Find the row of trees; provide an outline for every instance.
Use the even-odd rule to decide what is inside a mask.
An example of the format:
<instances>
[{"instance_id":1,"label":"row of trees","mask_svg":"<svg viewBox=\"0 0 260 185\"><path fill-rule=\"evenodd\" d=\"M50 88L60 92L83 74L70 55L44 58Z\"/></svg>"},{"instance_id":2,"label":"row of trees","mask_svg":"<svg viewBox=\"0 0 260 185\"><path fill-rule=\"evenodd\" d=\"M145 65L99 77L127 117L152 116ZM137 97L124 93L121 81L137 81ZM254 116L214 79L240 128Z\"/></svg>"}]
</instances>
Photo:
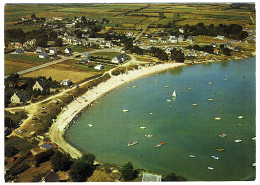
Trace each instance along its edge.
<instances>
[{"instance_id":1,"label":"row of trees","mask_svg":"<svg viewBox=\"0 0 260 185\"><path fill-rule=\"evenodd\" d=\"M238 24L229 24L231 25L220 24L217 26L213 25L215 24L211 24L208 26L204 25L204 23L200 22L199 24L193 25L186 24L183 28L184 28L184 36L195 36L200 35L213 36L222 35L228 38L236 40L241 40L245 39L248 35L248 33L247 32L242 30L242 26ZM180 34L178 31L174 33L176 34Z\"/></svg>"}]
</instances>

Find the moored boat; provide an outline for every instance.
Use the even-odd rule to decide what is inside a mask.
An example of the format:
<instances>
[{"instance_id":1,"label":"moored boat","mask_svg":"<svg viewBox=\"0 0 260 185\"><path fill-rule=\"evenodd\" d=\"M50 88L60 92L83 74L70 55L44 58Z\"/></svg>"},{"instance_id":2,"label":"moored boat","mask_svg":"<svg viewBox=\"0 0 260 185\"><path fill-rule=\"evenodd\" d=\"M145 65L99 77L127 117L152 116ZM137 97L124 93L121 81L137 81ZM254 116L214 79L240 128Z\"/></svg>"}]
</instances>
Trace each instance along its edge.
<instances>
[{"instance_id":1,"label":"moored boat","mask_svg":"<svg viewBox=\"0 0 260 185\"><path fill-rule=\"evenodd\" d=\"M239 139L238 139L234 141L237 143L239 143L243 141Z\"/></svg>"},{"instance_id":2,"label":"moored boat","mask_svg":"<svg viewBox=\"0 0 260 185\"><path fill-rule=\"evenodd\" d=\"M208 167L209 170L214 170L214 168L212 167Z\"/></svg>"},{"instance_id":3,"label":"moored boat","mask_svg":"<svg viewBox=\"0 0 260 185\"><path fill-rule=\"evenodd\" d=\"M220 151L224 151L224 148L218 148L215 150Z\"/></svg>"},{"instance_id":4,"label":"moored boat","mask_svg":"<svg viewBox=\"0 0 260 185\"><path fill-rule=\"evenodd\" d=\"M218 160L220 158L216 156L211 156L212 158Z\"/></svg>"},{"instance_id":5,"label":"moored boat","mask_svg":"<svg viewBox=\"0 0 260 185\"><path fill-rule=\"evenodd\" d=\"M141 129L146 129L146 127L142 126L138 127Z\"/></svg>"},{"instance_id":6,"label":"moored boat","mask_svg":"<svg viewBox=\"0 0 260 185\"><path fill-rule=\"evenodd\" d=\"M195 103L191 105L196 106L198 105Z\"/></svg>"},{"instance_id":7,"label":"moored boat","mask_svg":"<svg viewBox=\"0 0 260 185\"><path fill-rule=\"evenodd\" d=\"M148 134L144 134L146 135L144 136L149 138L153 136L154 135Z\"/></svg>"},{"instance_id":8,"label":"moored boat","mask_svg":"<svg viewBox=\"0 0 260 185\"><path fill-rule=\"evenodd\" d=\"M164 144L166 143L164 142L161 143L154 146L156 148L160 147Z\"/></svg>"},{"instance_id":9,"label":"moored boat","mask_svg":"<svg viewBox=\"0 0 260 185\"><path fill-rule=\"evenodd\" d=\"M221 118L220 117L216 117L213 119L217 120L221 120Z\"/></svg>"},{"instance_id":10,"label":"moored boat","mask_svg":"<svg viewBox=\"0 0 260 185\"><path fill-rule=\"evenodd\" d=\"M189 155L189 157L194 158L195 158L195 155Z\"/></svg>"},{"instance_id":11,"label":"moored boat","mask_svg":"<svg viewBox=\"0 0 260 185\"><path fill-rule=\"evenodd\" d=\"M245 117L243 116L238 116L239 119L243 119Z\"/></svg>"},{"instance_id":12,"label":"moored boat","mask_svg":"<svg viewBox=\"0 0 260 185\"><path fill-rule=\"evenodd\" d=\"M89 127L93 127L93 125L92 124L88 124Z\"/></svg>"},{"instance_id":13,"label":"moored boat","mask_svg":"<svg viewBox=\"0 0 260 185\"><path fill-rule=\"evenodd\" d=\"M128 112L128 110L126 109L124 109L123 112Z\"/></svg>"},{"instance_id":14,"label":"moored boat","mask_svg":"<svg viewBox=\"0 0 260 185\"><path fill-rule=\"evenodd\" d=\"M212 98L208 98L208 101L213 101L215 99Z\"/></svg>"},{"instance_id":15,"label":"moored boat","mask_svg":"<svg viewBox=\"0 0 260 185\"><path fill-rule=\"evenodd\" d=\"M219 134L219 137L226 137L228 135L224 133L221 134Z\"/></svg>"},{"instance_id":16,"label":"moored boat","mask_svg":"<svg viewBox=\"0 0 260 185\"><path fill-rule=\"evenodd\" d=\"M134 142L130 142L129 141L128 146L132 146L138 144L138 142L136 141L132 141Z\"/></svg>"}]
</instances>

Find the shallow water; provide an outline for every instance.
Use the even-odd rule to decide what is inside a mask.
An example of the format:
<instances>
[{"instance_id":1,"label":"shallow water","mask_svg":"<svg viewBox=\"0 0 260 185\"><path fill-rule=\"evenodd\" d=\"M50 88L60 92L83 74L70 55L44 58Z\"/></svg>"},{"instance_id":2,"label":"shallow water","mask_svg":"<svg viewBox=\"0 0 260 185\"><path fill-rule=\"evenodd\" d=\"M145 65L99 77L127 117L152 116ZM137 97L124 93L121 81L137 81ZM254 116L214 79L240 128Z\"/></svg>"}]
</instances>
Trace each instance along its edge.
<instances>
[{"instance_id":1,"label":"shallow water","mask_svg":"<svg viewBox=\"0 0 260 185\"><path fill-rule=\"evenodd\" d=\"M255 159L255 142L250 138L255 137L255 116L256 112L255 105L255 58L245 60L215 63L202 64L170 70L136 80L122 86L105 96L90 108L86 110L68 130L65 135L66 140L83 152L89 152L95 154L98 161L107 162L122 165L129 161L133 163L135 169L141 168L161 174L172 172L185 177L189 180L245 180L254 178L255 170L251 165ZM139 141L137 145L127 147L127 143L135 140ZM160 142L166 142L166 144L159 148L152 147ZM177 96L175 100L171 95L175 89ZM217 137L222 133L228 134L225 138ZM153 134L151 138L144 137L146 133ZM225 148L222 152L216 151L218 147ZM212 159L212 155L218 156L220 160ZM235 143L235 139L241 139L242 143ZM238 119L239 115L244 115L244 119ZM130 112L122 112L126 108ZM214 120L218 116L222 120ZM143 125L147 129L139 129ZM213 101L208 101L208 98L213 98ZM87 124L93 124L92 129ZM207 169L212 166L214 170ZM195 158L190 158L191 153ZM193 106L194 102L198 106Z\"/></svg>"}]
</instances>

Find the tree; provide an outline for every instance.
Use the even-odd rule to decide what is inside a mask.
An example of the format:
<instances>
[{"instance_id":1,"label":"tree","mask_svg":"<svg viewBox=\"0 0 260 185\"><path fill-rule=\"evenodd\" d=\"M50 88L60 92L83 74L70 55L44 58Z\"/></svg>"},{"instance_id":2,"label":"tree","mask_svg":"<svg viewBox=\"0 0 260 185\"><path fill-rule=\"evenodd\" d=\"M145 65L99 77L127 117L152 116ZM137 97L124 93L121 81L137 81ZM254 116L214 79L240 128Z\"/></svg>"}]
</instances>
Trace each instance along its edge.
<instances>
[{"instance_id":1,"label":"tree","mask_svg":"<svg viewBox=\"0 0 260 185\"><path fill-rule=\"evenodd\" d=\"M174 173L170 173L168 174L164 177L163 177L162 181L186 181L188 180L184 177L179 176Z\"/></svg>"},{"instance_id":2,"label":"tree","mask_svg":"<svg viewBox=\"0 0 260 185\"><path fill-rule=\"evenodd\" d=\"M133 180L135 176L135 174L132 163L130 162L129 162L125 164L120 170L122 176L126 181L131 180Z\"/></svg>"},{"instance_id":3,"label":"tree","mask_svg":"<svg viewBox=\"0 0 260 185\"><path fill-rule=\"evenodd\" d=\"M69 174L71 178L74 182L82 182L86 181L86 179L92 175L94 170L94 166L93 164L95 157L93 154L83 154L83 156L79 159L77 159L72 165Z\"/></svg>"},{"instance_id":4,"label":"tree","mask_svg":"<svg viewBox=\"0 0 260 185\"><path fill-rule=\"evenodd\" d=\"M36 18L37 18L35 14L32 14L31 17L34 21Z\"/></svg>"},{"instance_id":5,"label":"tree","mask_svg":"<svg viewBox=\"0 0 260 185\"><path fill-rule=\"evenodd\" d=\"M51 158L52 168L53 166L54 171L58 171L58 170L62 171L66 171L69 170L72 163L71 159L70 158L69 154L63 154L59 151L55 151L55 153Z\"/></svg>"},{"instance_id":6,"label":"tree","mask_svg":"<svg viewBox=\"0 0 260 185\"><path fill-rule=\"evenodd\" d=\"M18 152L18 148L17 150L14 146L6 145L5 148L5 156L7 157L11 157L17 154Z\"/></svg>"},{"instance_id":7,"label":"tree","mask_svg":"<svg viewBox=\"0 0 260 185\"><path fill-rule=\"evenodd\" d=\"M61 47L63 44L63 42L61 38L57 38L55 41L55 45L59 47Z\"/></svg>"},{"instance_id":8,"label":"tree","mask_svg":"<svg viewBox=\"0 0 260 185\"><path fill-rule=\"evenodd\" d=\"M38 39L37 39L35 44L38 46L42 47L46 47L47 46L48 38L44 38L46 37Z\"/></svg>"}]
</instances>

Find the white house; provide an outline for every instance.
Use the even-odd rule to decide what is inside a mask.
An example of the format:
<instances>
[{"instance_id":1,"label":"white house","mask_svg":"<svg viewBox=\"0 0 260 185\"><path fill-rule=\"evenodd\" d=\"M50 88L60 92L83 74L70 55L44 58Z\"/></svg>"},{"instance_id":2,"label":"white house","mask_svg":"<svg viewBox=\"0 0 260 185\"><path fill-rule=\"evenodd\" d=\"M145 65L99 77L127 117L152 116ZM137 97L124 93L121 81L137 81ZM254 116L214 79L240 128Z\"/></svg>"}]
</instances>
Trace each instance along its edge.
<instances>
[{"instance_id":1,"label":"white house","mask_svg":"<svg viewBox=\"0 0 260 185\"><path fill-rule=\"evenodd\" d=\"M71 80L70 79L66 79L61 81L60 80L60 85L68 86L72 84Z\"/></svg>"},{"instance_id":2,"label":"white house","mask_svg":"<svg viewBox=\"0 0 260 185\"><path fill-rule=\"evenodd\" d=\"M94 69L99 70L100 70L104 69L104 66L102 65L98 65L94 67Z\"/></svg>"},{"instance_id":3,"label":"white house","mask_svg":"<svg viewBox=\"0 0 260 185\"><path fill-rule=\"evenodd\" d=\"M38 46L36 49L36 53L40 53L45 51L44 50L43 48Z\"/></svg>"},{"instance_id":4,"label":"white house","mask_svg":"<svg viewBox=\"0 0 260 185\"><path fill-rule=\"evenodd\" d=\"M183 42L184 38L184 35L179 35L178 40L178 42Z\"/></svg>"},{"instance_id":5,"label":"white house","mask_svg":"<svg viewBox=\"0 0 260 185\"><path fill-rule=\"evenodd\" d=\"M39 58L48 58L48 54L46 53L39 53Z\"/></svg>"},{"instance_id":6,"label":"white house","mask_svg":"<svg viewBox=\"0 0 260 185\"><path fill-rule=\"evenodd\" d=\"M225 37L221 35L217 35L217 39L223 40Z\"/></svg>"},{"instance_id":7,"label":"white house","mask_svg":"<svg viewBox=\"0 0 260 185\"><path fill-rule=\"evenodd\" d=\"M169 39L170 43L178 43L178 38L177 38L174 36L170 36Z\"/></svg>"},{"instance_id":8,"label":"white house","mask_svg":"<svg viewBox=\"0 0 260 185\"><path fill-rule=\"evenodd\" d=\"M66 48L65 51L66 54L70 54L73 53L72 49L70 48Z\"/></svg>"},{"instance_id":9,"label":"white house","mask_svg":"<svg viewBox=\"0 0 260 185\"><path fill-rule=\"evenodd\" d=\"M49 51L50 54L57 54L57 49L55 48L50 48Z\"/></svg>"},{"instance_id":10,"label":"white house","mask_svg":"<svg viewBox=\"0 0 260 185\"><path fill-rule=\"evenodd\" d=\"M122 59L118 56L116 57L114 57L111 61L112 63L116 63L117 64L122 63Z\"/></svg>"}]
</instances>

